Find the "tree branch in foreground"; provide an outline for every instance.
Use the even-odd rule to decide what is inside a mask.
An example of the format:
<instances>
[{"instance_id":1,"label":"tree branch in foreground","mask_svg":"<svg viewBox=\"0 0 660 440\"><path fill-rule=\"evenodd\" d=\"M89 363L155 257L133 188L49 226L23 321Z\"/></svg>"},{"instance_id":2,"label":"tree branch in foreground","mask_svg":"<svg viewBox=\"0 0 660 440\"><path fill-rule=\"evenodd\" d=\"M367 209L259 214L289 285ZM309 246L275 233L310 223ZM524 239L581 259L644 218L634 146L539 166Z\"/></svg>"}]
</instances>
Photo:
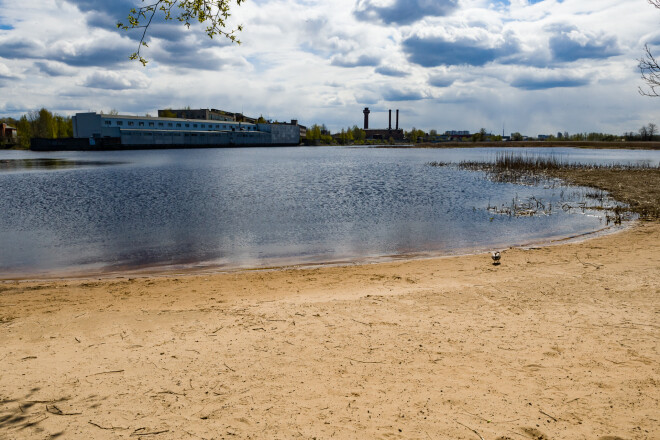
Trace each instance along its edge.
<instances>
[{"instance_id":1,"label":"tree branch in foreground","mask_svg":"<svg viewBox=\"0 0 660 440\"><path fill-rule=\"evenodd\" d=\"M141 56L141 49L148 46L146 39L147 32L156 14L161 13L166 21L176 20L183 23L188 29L194 21L207 24L205 31L208 37L212 39L217 35L228 39L232 42L240 44L240 40L237 39L236 33L242 31L242 25L238 25L236 29L226 30L226 23L230 16L230 4L233 0L151 0L152 3L144 4L145 0L141 0L144 6L130 9L127 23L117 22L117 28L125 30L136 29L143 29L137 51L130 55L128 59L140 61L144 66L149 61ZM238 6L246 0L235 0Z\"/></svg>"}]
</instances>

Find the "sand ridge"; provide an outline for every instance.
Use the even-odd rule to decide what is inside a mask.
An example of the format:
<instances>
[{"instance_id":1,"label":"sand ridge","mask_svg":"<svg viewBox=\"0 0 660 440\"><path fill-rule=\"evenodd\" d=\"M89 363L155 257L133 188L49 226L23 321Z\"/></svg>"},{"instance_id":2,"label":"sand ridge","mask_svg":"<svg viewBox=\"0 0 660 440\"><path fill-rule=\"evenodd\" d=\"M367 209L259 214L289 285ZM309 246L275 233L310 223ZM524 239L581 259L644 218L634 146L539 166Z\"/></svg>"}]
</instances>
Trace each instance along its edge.
<instances>
[{"instance_id":1,"label":"sand ridge","mask_svg":"<svg viewBox=\"0 0 660 440\"><path fill-rule=\"evenodd\" d=\"M660 439L660 302L660 223L641 223L630 230L577 243L503 252L501 266L492 266L489 254L353 266L274 271L245 271L228 274L0 283L0 438L188 439L367 438L392 439Z\"/></svg>"}]
</instances>

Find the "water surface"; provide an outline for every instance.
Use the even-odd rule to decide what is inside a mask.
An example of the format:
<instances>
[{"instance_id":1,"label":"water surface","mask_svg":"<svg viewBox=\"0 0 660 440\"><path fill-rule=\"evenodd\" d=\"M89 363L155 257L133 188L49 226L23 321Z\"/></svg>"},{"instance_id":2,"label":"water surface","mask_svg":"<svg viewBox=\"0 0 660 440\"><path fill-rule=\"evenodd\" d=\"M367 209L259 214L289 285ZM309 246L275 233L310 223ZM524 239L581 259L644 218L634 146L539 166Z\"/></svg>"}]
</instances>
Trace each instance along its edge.
<instances>
[{"instance_id":1,"label":"water surface","mask_svg":"<svg viewBox=\"0 0 660 440\"><path fill-rule=\"evenodd\" d=\"M555 210L552 214L520 218L494 214L487 206L505 206L531 197L556 204L581 191L545 185L535 187L489 182L482 173L427 165L429 161L491 160L497 152L492 149L438 150L424 149L292 148L239 148L235 149L41 153L0 151L0 161L31 164L27 166L0 167L0 276L29 275L68 271L85 272L174 265L190 265L234 268L358 259L417 253L449 254L514 245L591 232L606 227L602 213ZM660 152L607 150L533 149L533 153L562 154L575 161L602 162L648 161L658 164ZM54 160L66 166L32 166Z\"/></svg>"}]
</instances>

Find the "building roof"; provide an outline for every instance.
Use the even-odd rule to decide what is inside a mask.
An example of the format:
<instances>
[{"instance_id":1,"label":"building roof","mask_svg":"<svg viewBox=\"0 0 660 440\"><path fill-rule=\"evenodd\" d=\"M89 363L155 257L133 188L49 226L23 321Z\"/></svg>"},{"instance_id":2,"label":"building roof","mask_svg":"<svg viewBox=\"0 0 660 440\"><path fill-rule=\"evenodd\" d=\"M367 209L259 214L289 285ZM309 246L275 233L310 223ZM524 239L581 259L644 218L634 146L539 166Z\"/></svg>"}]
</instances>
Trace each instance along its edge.
<instances>
[{"instance_id":1,"label":"building roof","mask_svg":"<svg viewBox=\"0 0 660 440\"><path fill-rule=\"evenodd\" d=\"M119 115L101 114L97 114L104 118L121 119L138 119L154 121L179 122L207 123L210 124L218 124L222 123L227 124L231 124L256 125L246 122L226 121L222 121L202 119L171 118L165 117L144 116L132 115ZM94 111L90 113L80 113L76 114L76 116L80 114L96 114Z\"/></svg>"}]
</instances>

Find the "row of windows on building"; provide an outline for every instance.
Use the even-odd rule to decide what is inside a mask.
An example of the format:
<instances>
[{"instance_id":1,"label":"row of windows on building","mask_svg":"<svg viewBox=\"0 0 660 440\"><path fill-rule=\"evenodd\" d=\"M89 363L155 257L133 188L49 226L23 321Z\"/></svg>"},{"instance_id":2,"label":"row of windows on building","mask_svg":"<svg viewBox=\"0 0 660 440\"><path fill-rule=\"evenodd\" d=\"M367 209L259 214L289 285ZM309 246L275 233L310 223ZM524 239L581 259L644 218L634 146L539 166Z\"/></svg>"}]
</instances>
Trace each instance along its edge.
<instances>
[{"instance_id":1,"label":"row of windows on building","mask_svg":"<svg viewBox=\"0 0 660 440\"><path fill-rule=\"evenodd\" d=\"M224 130L237 128L235 125L231 126L216 124L201 124L193 123L192 128L213 129L219 130L222 129ZM191 124L189 123L178 123L168 122L166 126L164 122L158 122L157 126L160 127L177 128L191 128ZM241 130L256 131L258 127L254 126L239 126ZM116 126L124 126L125 121L119 120L115 121ZM138 120L137 125L139 127L144 127L146 122ZM112 126L112 120L105 120L104 122L106 126ZM135 121L126 121L129 127L135 126ZM156 123L154 122L148 122L148 127L156 127Z\"/></svg>"},{"instance_id":2,"label":"row of windows on building","mask_svg":"<svg viewBox=\"0 0 660 440\"><path fill-rule=\"evenodd\" d=\"M211 134L185 133L181 133L173 132L175 133L151 132L135 132L129 134L132 136L176 136L195 137L199 136L216 137L223 136L220 134ZM245 138L245 136L254 137L258 135L257 133L241 133L240 136Z\"/></svg>"}]
</instances>

